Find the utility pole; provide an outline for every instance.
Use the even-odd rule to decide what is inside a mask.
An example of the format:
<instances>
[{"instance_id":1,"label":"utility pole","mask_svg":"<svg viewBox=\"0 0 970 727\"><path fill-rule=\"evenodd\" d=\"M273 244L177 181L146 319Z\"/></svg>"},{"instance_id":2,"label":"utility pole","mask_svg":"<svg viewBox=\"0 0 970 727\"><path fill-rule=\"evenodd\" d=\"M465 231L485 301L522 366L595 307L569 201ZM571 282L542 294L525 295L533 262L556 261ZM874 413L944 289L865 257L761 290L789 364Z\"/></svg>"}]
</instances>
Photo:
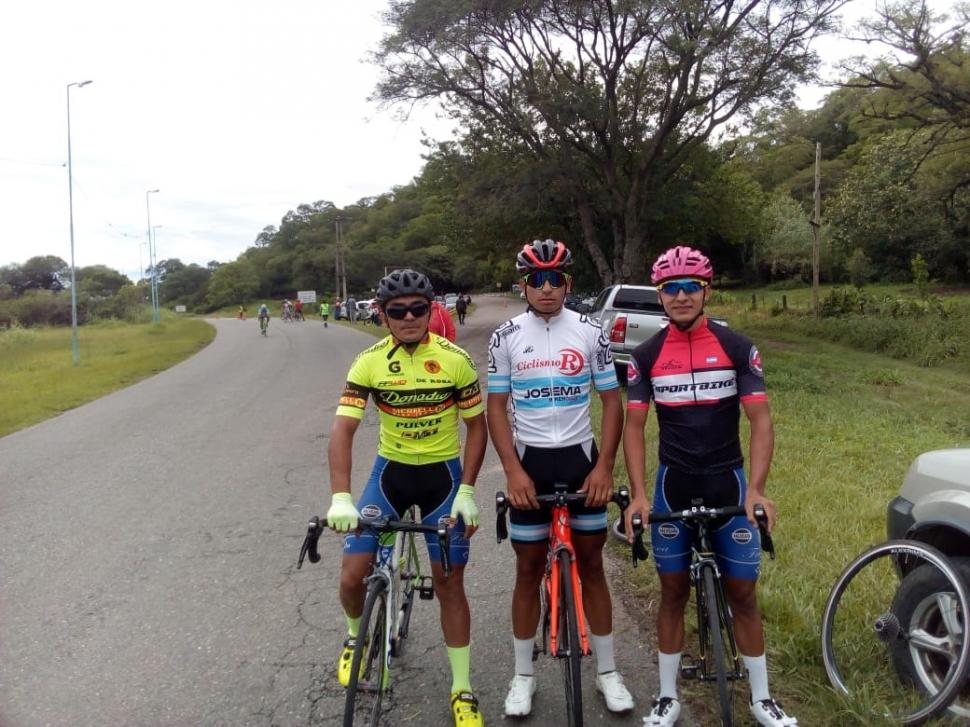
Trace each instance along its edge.
<instances>
[{"instance_id":1,"label":"utility pole","mask_svg":"<svg viewBox=\"0 0 970 727\"><path fill-rule=\"evenodd\" d=\"M340 296L340 274L341 268L340 231L340 219L338 216L335 221L335 282L334 295L335 299L342 300Z\"/></svg>"},{"instance_id":2,"label":"utility pole","mask_svg":"<svg viewBox=\"0 0 970 727\"><path fill-rule=\"evenodd\" d=\"M345 262L343 243L342 224L344 217L336 216L337 260L337 293L343 301L347 301L347 292Z\"/></svg>"},{"instance_id":3,"label":"utility pole","mask_svg":"<svg viewBox=\"0 0 970 727\"><path fill-rule=\"evenodd\" d=\"M819 271L820 249L820 209L821 205L820 190L820 178L821 144L817 141L816 146L814 190L814 218L810 221L813 233L812 256L812 296L813 312L816 318L820 316L819 297Z\"/></svg>"}]
</instances>

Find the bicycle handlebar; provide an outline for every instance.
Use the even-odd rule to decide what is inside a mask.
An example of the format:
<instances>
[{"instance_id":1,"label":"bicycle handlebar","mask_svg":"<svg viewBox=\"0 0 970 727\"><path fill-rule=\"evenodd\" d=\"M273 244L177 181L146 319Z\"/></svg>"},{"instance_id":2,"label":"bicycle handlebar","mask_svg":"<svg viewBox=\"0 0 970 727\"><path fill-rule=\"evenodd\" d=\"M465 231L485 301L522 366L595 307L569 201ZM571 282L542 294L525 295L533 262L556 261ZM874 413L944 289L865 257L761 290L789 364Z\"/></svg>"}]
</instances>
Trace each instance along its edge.
<instances>
[{"instance_id":1,"label":"bicycle handlebar","mask_svg":"<svg viewBox=\"0 0 970 727\"><path fill-rule=\"evenodd\" d=\"M732 506L708 508L703 506L697 506L688 509L666 513L650 513L648 519L650 523L660 522L700 520L710 521L718 518L731 517L746 514L746 509L742 506ZM773 541L767 527L767 515L762 505L758 504L754 509L754 514L760 532L761 549L768 553L773 561L776 556ZM635 513L632 519L635 536L638 530L642 533L643 523L639 513Z\"/></svg>"},{"instance_id":2,"label":"bicycle handlebar","mask_svg":"<svg viewBox=\"0 0 970 727\"><path fill-rule=\"evenodd\" d=\"M565 491L566 484L556 483L557 492L546 495L537 495L536 499L540 505L545 505L553 507L564 506L572 502L585 502L588 494L583 492L569 493ZM504 491L498 491L496 495L496 511L497 517L496 526L497 542L500 543L509 537L506 515L511 505ZM630 502L629 488L625 485L621 485L611 496L609 501L618 505L621 510L621 518ZM634 567L639 559L646 559L646 555L640 555L646 552L641 540L636 540L633 546L633 553Z\"/></svg>"},{"instance_id":3,"label":"bicycle handlebar","mask_svg":"<svg viewBox=\"0 0 970 727\"><path fill-rule=\"evenodd\" d=\"M377 534L397 532L432 533L438 536L440 559L445 578L451 574L450 554L448 541L449 527L443 524L431 525L408 520L397 520L385 517L369 517L361 516L357 530L366 530ZM296 568L301 569L305 557L309 557L311 563L317 563L321 557L318 551L318 541L321 534L327 526L327 520L318 516L312 516L308 523L307 533L301 548Z\"/></svg>"}]
</instances>

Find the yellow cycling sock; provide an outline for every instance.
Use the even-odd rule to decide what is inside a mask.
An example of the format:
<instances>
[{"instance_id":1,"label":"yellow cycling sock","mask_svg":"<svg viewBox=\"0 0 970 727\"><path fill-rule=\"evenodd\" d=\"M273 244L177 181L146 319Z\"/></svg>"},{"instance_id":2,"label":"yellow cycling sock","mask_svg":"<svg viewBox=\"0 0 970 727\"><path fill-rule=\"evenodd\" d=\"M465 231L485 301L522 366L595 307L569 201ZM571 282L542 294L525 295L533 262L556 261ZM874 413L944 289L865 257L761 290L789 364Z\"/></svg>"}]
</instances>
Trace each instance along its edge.
<instances>
[{"instance_id":1,"label":"yellow cycling sock","mask_svg":"<svg viewBox=\"0 0 970 727\"><path fill-rule=\"evenodd\" d=\"M359 628L361 617L353 618L345 614L345 618L347 623L348 633L349 637L355 638L358 636Z\"/></svg>"},{"instance_id":2,"label":"yellow cycling sock","mask_svg":"<svg viewBox=\"0 0 970 727\"><path fill-rule=\"evenodd\" d=\"M463 647L447 647L448 658L451 666L453 679L451 689L452 694L462 691L471 692L470 675L470 644Z\"/></svg>"}]
</instances>

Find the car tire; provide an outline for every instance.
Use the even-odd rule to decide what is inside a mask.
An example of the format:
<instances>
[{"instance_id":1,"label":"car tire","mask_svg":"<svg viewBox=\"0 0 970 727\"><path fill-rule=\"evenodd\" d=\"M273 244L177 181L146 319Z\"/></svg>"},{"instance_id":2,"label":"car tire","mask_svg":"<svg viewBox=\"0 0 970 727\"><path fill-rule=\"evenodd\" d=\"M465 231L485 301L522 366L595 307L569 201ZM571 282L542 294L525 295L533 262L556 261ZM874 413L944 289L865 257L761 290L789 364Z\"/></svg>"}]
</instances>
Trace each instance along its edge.
<instances>
[{"instance_id":1,"label":"car tire","mask_svg":"<svg viewBox=\"0 0 970 727\"><path fill-rule=\"evenodd\" d=\"M946 627L940 614L938 595L948 582L940 570L930 565L923 565L910 572L901 582L893 602L892 610L904 631L920 628L939 635L945 635ZM937 690L945 675L948 662L945 658L923 651L916 657L911 651L908 640L899 640L891 646L894 666L901 679L927 692L932 687ZM970 584L970 557L955 557L950 559L953 567L965 582ZM963 716L970 716L970 703L958 696L956 702L949 708L951 713ZM967 618L964 614L964 625Z\"/></svg>"}]
</instances>

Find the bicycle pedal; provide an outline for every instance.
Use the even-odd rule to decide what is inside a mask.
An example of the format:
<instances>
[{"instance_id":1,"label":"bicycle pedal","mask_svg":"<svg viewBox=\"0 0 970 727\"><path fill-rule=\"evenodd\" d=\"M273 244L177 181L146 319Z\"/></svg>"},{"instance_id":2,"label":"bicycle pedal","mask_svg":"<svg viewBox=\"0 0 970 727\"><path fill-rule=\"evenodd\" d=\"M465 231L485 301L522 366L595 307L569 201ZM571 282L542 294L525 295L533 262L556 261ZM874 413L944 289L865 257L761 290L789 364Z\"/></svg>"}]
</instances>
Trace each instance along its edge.
<instances>
[{"instance_id":1,"label":"bicycle pedal","mask_svg":"<svg viewBox=\"0 0 970 727\"><path fill-rule=\"evenodd\" d=\"M433 582L431 576L423 576L417 588L420 600L433 600L434 596Z\"/></svg>"},{"instance_id":2,"label":"bicycle pedal","mask_svg":"<svg viewBox=\"0 0 970 727\"><path fill-rule=\"evenodd\" d=\"M700 676L699 665L695 663L690 663L688 664L682 664L680 669L682 677L686 679L698 679Z\"/></svg>"}]
</instances>

